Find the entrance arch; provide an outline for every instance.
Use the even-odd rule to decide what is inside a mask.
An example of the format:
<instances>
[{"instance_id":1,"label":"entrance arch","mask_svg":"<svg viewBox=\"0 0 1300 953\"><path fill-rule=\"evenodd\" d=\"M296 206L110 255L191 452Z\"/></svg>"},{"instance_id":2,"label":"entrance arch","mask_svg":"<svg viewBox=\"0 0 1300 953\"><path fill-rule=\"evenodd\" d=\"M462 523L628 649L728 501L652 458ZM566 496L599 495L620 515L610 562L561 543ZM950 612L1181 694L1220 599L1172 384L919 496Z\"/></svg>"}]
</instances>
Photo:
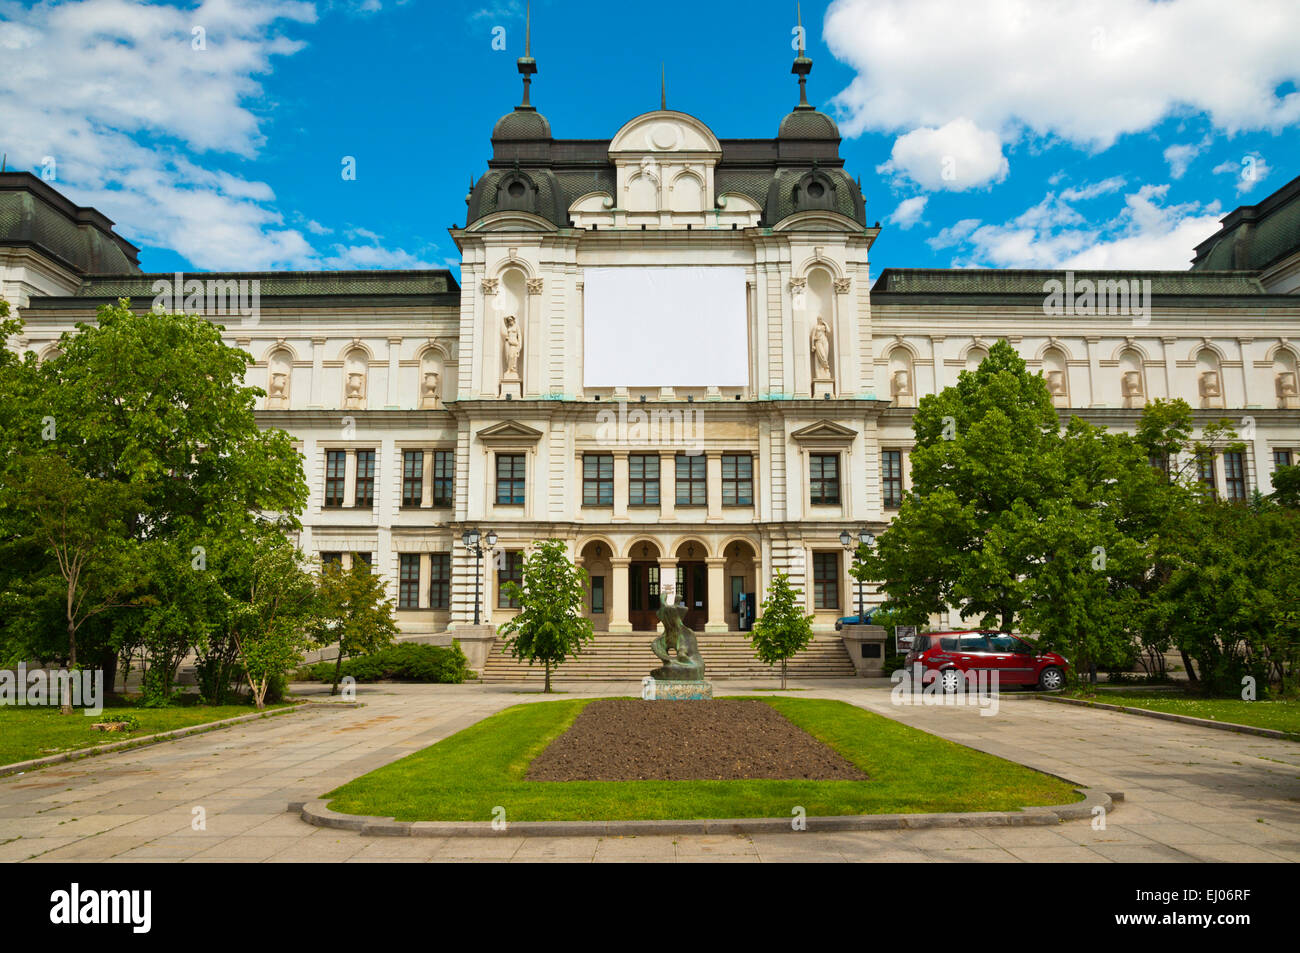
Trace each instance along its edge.
<instances>
[{"instance_id":1,"label":"entrance arch","mask_svg":"<svg viewBox=\"0 0 1300 953\"><path fill-rule=\"evenodd\" d=\"M658 624L657 613L660 605L661 551L657 543L648 539L634 541L628 550L627 575L627 606L628 620L633 631L655 631Z\"/></svg>"},{"instance_id":2,"label":"entrance arch","mask_svg":"<svg viewBox=\"0 0 1300 953\"><path fill-rule=\"evenodd\" d=\"M585 614L592 622L594 632L608 632L611 619L611 600L613 592L613 558L615 550L608 540L597 538L583 541L579 547L579 564L587 571L589 578L589 588Z\"/></svg>"},{"instance_id":3,"label":"entrance arch","mask_svg":"<svg viewBox=\"0 0 1300 953\"><path fill-rule=\"evenodd\" d=\"M726 542L721 548L723 563L724 593L726 601L725 616L729 630L741 630L740 596L752 596L752 613L747 620L751 623L758 610L758 591L757 552L755 544L747 539L734 539Z\"/></svg>"}]
</instances>

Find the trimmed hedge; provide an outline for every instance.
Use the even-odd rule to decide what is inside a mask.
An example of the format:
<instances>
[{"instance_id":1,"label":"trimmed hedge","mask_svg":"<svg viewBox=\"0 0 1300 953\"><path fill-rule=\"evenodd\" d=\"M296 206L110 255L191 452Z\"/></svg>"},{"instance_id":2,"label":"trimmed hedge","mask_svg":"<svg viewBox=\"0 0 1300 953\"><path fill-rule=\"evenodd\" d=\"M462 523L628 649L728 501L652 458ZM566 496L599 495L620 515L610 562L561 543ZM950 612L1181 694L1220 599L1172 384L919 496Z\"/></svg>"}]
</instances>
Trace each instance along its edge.
<instances>
[{"instance_id":1,"label":"trimmed hedge","mask_svg":"<svg viewBox=\"0 0 1300 953\"><path fill-rule=\"evenodd\" d=\"M399 643L372 654L345 659L342 665L341 676L352 676L359 684L384 680L435 683L462 683L468 676L467 660L457 640L450 646L437 646L412 643ZM310 665L299 672L299 679L326 682L333 682L336 664L333 660Z\"/></svg>"}]
</instances>

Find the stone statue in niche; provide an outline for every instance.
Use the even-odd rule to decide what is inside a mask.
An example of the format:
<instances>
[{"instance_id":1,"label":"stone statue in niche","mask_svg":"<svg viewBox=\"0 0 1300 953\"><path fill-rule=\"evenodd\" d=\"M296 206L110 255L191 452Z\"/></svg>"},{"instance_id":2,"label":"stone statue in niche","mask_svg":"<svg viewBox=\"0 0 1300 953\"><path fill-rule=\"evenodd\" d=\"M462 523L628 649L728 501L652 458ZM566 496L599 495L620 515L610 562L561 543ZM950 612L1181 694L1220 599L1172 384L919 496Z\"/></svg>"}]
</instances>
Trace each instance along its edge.
<instances>
[{"instance_id":1,"label":"stone statue in niche","mask_svg":"<svg viewBox=\"0 0 1300 953\"><path fill-rule=\"evenodd\" d=\"M365 374L360 371L349 371L346 376L345 397L345 408L350 409L360 409L364 407L365 397Z\"/></svg>"},{"instance_id":2,"label":"stone statue in niche","mask_svg":"<svg viewBox=\"0 0 1300 953\"><path fill-rule=\"evenodd\" d=\"M910 373L907 369L898 369L893 372L891 386L892 392L892 396L896 398L910 396L912 392Z\"/></svg>"},{"instance_id":3,"label":"stone statue in niche","mask_svg":"<svg viewBox=\"0 0 1300 953\"><path fill-rule=\"evenodd\" d=\"M508 380L519 380L518 366L521 347L521 334L515 315L507 315L504 319L504 325L502 333L506 365L504 377Z\"/></svg>"},{"instance_id":4,"label":"stone statue in niche","mask_svg":"<svg viewBox=\"0 0 1300 953\"><path fill-rule=\"evenodd\" d=\"M422 407L429 408L436 407L440 396L440 374L435 370L426 370L423 375L421 390L421 401Z\"/></svg>"},{"instance_id":5,"label":"stone statue in niche","mask_svg":"<svg viewBox=\"0 0 1300 953\"><path fill-rule=\"evenodd\" d=\"M288 373L281 371L272 371L268 387L268 405L279 407L284 406L288 396Z\"/></svg>"},{"instance_id":6,"label":"stone statue in niche","mask_svg":"<svg viewBox=\"0 0 1300 953\"><path fill-rule=\"evenodd\" d=\"M1300 396L1300 392L1297 388L1296 372L1288 371L1278 372L1276 379L1276 388L1277 396L1281 398L1294 397Z\"/></svg>"},{"instance_id":7,"label":"stone statue in niche","mask_svg":"<svg viewBox=\"0 0 1300 953\"><path fill-rule=\"evenodd\" d=\"M1050 395L1054 397L1062 397L1066 396L1064 372L1058 369L1047 370L1045 378L1047 387Z\"/></svg>"},{"instance_id":8,"label":"stone statue in niche","mask_svg":"<svg viewBox=\"0 0 1300 953\"><path fill-rule=\"evenodd\" d=\"M1199 379L1199 393L1202 398L1217 398L1221 396L1219 377L1218 372L1213 370L1208 370L1201 372Z\"/></svg>"},{"instance_id":9,"label":"stone statue in niche","mask_svg":"<svg viewBox=\"0 0 1300 953\"><path fill-rule=\"evenodd\" d=\"M830 350L831 338L830 329L820 314L812 333L812 355L814 359L815 371L814 378L820 380L826 380L831 378L830 358Z\"/></svg>"}]
</instances>

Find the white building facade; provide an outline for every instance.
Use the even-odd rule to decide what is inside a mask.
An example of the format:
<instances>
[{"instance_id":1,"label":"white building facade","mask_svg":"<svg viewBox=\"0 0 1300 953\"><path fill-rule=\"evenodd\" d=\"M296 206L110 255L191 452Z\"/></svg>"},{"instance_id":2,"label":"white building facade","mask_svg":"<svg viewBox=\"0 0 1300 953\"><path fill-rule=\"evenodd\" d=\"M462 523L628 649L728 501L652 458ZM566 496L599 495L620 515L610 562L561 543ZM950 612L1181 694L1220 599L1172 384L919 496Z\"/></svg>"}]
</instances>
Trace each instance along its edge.
<instances>
[{"instance_id":1,"label":"white building facade","mask_svg":"<svg viewBox=\"0 0 1300 953\"><path fill-rule=\"evenodd\" d=\"M665 108L633 117L607 140L558 140L526 99L496 124L488 170L470 190L466 225L451 232L461 251L461 283L446 271L185 275L184 280L259 282L255 314L205 313L254 358L247 382L266 391L257 420L295 436L311 491L299 545L321 559L366 560L387 580L405 636L486 638L474 623L497 626L514 611L502 590L534 540L560 538L593 579L588 606L598 634L654 630L659 585L673 579L690 609L686 623L705 633L737 630L748 595L760 602L774 570L788 572L823 631L857 608L842 532L884 531L908 489L912 409L1006 338L1047 381L1061 414L1131 430L1147 400L1182 396L1202 423L1229 417L1246 438L1246 452L1219 456L1212 477L1225 498L1270 492L1274 467L1300 462L1300 280L1300 178L1257 206L1231 214L1188 271L1065 275L1051 272L885 269L874 281L868 256L880 226L868 224L862 192L843 168L836 124L802 100L772 139L719 140L699 118ZM93 320L97 305L123 296L146 308L167 276L140 273L134 248L95 210L78 208L31 174L0 173L0 291L27 324L10 347L44 356L76 322ZM743 359L743 381L665 385L633 372L625 385L589 386L587 273L618 268L743 272L743 320L725 340ZM1044 286L1051 281L1121 282L1151 297L1125 313L1051 312ZM469 529L496 535L493 550L478 555L462 542ZM812 63L801 56L794 67L802 83Z\"/></svg>"}]
</instances>

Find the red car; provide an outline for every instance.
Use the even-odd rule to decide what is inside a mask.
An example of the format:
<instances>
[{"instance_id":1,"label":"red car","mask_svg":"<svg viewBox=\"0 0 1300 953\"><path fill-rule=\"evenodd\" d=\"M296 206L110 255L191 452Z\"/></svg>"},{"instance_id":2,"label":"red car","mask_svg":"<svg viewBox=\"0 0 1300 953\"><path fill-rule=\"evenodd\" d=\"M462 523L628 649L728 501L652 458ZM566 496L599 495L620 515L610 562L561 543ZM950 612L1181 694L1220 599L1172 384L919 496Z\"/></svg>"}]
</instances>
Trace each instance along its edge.
<instances>
[{"instance_id":1,"label":"red car","mask_svg":"<svg viewBox=\"0 0 1300 953\"><path fill-rule=\"evenodd\" d=\"M920 665L925 684L937 677L944 692L957 692L966 672L976 672L982 679L992 672L997 672L999 685L1015 685L1036 686L1044 690L1056 690L1063 687L1069 663L1058 654L1038 651L1032 643L1013 635L995 631L953 631L917 634L906 657L906 668L910 674Z\"/></svg>"}]
</instances>

